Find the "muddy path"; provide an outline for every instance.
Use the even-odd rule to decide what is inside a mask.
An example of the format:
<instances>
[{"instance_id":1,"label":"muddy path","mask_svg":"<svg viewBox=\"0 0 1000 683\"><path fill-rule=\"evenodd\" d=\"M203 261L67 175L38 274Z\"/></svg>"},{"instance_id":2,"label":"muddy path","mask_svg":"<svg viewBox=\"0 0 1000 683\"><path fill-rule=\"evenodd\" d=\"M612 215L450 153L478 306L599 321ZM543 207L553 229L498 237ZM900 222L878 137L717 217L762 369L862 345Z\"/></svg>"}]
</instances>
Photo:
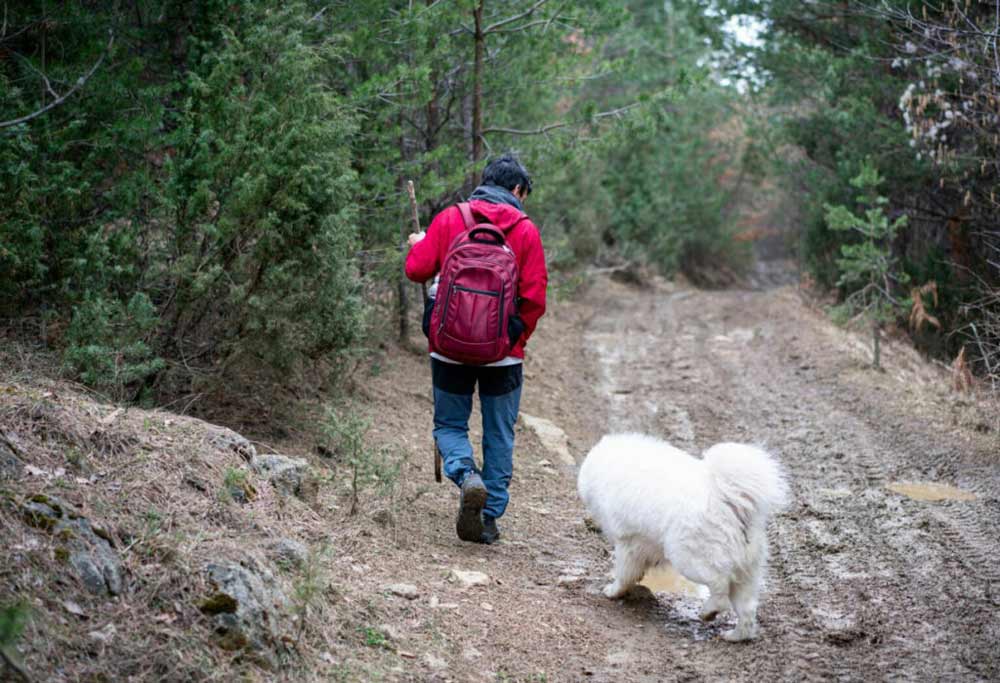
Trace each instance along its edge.
<instances>
[{"instance_id":1,"label":"muddy path","mask_svg":"<svg viewBox=\"0 0 1000 683\"><path fill-rule=\"evenodd\" d=\"M607 314L594 318L587 334L603 372L602 392L609 397L609 427L658 433L695 452L725 438L762 443L779 454L793 481L794 503L771 527L772 567L760 616L766 632L757 644L730 648L714 639L718 628L688 621L687 640L676 610L684 598L658 598L653 613L666 621L657 643L649 642L651 658L657 646L678 656L694 674L733 679L990 679L1000 674L995 646L1000 636L1000 611L990 586L997 584L1000 476L990 445L934 421L948 405L934 381L934 372L900 346L886 374L866 369L864 351L854 339L805 307L793 290L714 292L657 289L628 298L614 285L603 292ZM919 495L941 493L961 500L914 500L891 490L889 485ZM932 482L955 486L958 490L899 486L899 482Z\"/></svg>"},{"instance_id":2,"label":"muddy path","mask_svg":"<svg viewBox=\"0 0 1000 683\"><path fill-rule=\"evenodd\" d=\"M963 425L963 401L948 394L947 377L901 345L888 344L885 373L871 372L861 340L833 326L789 287L768 290L708 292L661 283L641 289L601 279L575 302L557 304L542 324L528 360L511 505L502 523L503 541L492 547L469 546L453 538L454 486L429 484L427 376L423 358L398 358L366 389L373 405L393 405L383 436L412 450L408 488L412 499L389 540L353 526L339 532L342 595L368 594L367 604L346 596L354 621L387 622L394 640L387 650L350 650L347 680L377 674L390 680L523 681L819 680L986 680L1000 678L1000 470L995 435ZM732 621L702 625L697 619L699 589L666 576L652 577L623 601L609 601L599 593L611 567L607 542L587 527L576 494L574 465L603 432L619 430L650 431L696 453L722 439L762 443L779 455L792 479L794 502L770 527L772 561L760 612L761 639L734 646L717 637ZM448 578L452 569L482 571L490 577L486 586L463 588ZM414 584L421 595L412 601L379 590L398 580Z\"/></svg>"}]
</instances>

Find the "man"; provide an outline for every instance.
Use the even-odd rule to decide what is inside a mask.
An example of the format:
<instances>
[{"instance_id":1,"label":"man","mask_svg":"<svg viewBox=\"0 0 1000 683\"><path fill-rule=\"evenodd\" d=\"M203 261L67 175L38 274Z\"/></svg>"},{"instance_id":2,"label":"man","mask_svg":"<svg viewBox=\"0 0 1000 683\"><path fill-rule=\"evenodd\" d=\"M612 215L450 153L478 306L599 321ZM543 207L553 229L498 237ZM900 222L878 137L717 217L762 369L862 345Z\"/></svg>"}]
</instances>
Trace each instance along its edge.
<instances>
[{"instance_id":1,"label":"man","mask_svg":"<svg viewBox=\"0 0 1000 683\"><path fill-rule=\"evenodd\" d=\"M469 198L469 207L477 222L488 222L501 230L518 266L517 295L518 313L506 331L514 343L507 358L485 365L463 365L430 348L434 402L434 440L442 457L444 473L461 489L456 531L461 540L491 544L500 538L496 520L503 515L509 499L508 488L513 470L514 425L517 418L521 391L524 348L546 308L547 269L539 231L523 211L523 203L531 192L531 181L526 169L509 153L487 164L480 184ZM459 208L453 205L436 216L425 233L409 235L410 250L404 266L408 279L424 283L438 273L455 238L468 230ZM481 473L476 467L468 432L474 390L478 384L483 424L483 467Z\"/></svg>"}]
</instances>

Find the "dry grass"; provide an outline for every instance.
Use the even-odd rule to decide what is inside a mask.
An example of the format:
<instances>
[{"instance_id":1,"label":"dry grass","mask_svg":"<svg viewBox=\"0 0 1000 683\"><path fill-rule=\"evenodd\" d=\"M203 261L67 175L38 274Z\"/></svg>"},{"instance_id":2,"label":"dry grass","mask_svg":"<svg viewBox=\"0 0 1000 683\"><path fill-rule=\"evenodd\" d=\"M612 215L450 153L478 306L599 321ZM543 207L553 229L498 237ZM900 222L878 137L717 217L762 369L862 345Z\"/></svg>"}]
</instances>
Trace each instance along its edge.
<instances>
[{"instance_id":1,"label":"dry grass","mask_svg":"<svg viewBox=\"0 0 1000 683\"><path fill-rule=\"evenodd\" d=\"M0 432L24 465L20 475L0 481L0 533L7 551L0 555L0 605L25 600L32 615L19 647L26 669L40 680L174 680L199 681L270 678L251 658L217 648L199 604L211 594L204 569L209 562L228 561L273 572L294 608L279 617L279 642L271 643L280 669L288 675L329 645L325 629L316 626L331 622L330 601L317 599L329 589L329 577L320 576L321 556L300 572L282 572L266 555L269 544L288 537L313 546L329 535L333 491L328 486L320 500L311 506L295 498L282 498L248 467L246 458L219 439L229 432L196 419L158 411L116 408L99 402L69 384L48 380L27 381L21 372L16 382L0 376ZM61 499L106 532L121 559L126 588L117 598L88 593L68 564L59 539L27 523L21 513L21 503L37 493ZM240 469L259 495L242 506L224 494L227 474ZM335 480L334 472L318 468L321 479Z\"/></svg>"}]
</instances>

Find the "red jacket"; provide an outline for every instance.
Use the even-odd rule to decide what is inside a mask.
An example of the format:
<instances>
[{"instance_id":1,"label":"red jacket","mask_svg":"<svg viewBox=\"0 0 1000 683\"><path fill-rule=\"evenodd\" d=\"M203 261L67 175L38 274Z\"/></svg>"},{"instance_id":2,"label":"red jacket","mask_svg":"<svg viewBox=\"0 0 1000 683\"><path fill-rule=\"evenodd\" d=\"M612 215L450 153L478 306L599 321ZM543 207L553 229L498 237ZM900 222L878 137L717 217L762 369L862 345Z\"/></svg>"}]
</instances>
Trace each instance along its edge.
<instances>
[{"instance_id":1,"label":"red jacket","mask_svg":"<svg viewBox=\"0 0 1000 683\"><path fill-rule=\"evenodd\" d=\"M518 264L518 296L520 300L518 312L525 325L525 330L510 355L523 359L525 345L546 309L547 270L539 230L523 212L507 204L496 204L474 199L470 204L474 216L480 216L503 231ZM452 206L439 213L430 224L423 239L411 247L405 262L405 276L416 282L425 282L437 274L454 239L467 229L457 206Z\"/></svg>"}]
</instances>

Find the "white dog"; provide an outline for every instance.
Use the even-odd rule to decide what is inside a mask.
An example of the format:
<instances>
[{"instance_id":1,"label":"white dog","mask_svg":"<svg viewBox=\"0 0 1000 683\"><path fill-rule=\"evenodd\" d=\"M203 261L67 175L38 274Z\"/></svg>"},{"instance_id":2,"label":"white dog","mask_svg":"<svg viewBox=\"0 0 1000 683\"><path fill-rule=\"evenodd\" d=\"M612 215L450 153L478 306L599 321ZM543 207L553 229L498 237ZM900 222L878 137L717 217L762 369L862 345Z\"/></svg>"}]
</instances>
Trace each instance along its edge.
<instances>
[{"instance_id":1,"label":"white dog","mask_svg":"<svg viewBox=\"0 0 1000 683\"><path fill-rule=\"evenodd\" d=\"M757 631L756 614L760 586L767 559L766 524L771 513L787 504L789 489L778 462L764 450L747 445L726 442L711 447L700 460L654 437L637 434L605 435L588 454L579 471L578 492L595 520L614 545L615 580L603 589L608 598L620 598L653 566L667 561L685 578L708 587L711 593L699 616L707 622L731 606L739 618L736 627L722 636L730 642L755 638Z\"/></svg>"}]
</instances>

